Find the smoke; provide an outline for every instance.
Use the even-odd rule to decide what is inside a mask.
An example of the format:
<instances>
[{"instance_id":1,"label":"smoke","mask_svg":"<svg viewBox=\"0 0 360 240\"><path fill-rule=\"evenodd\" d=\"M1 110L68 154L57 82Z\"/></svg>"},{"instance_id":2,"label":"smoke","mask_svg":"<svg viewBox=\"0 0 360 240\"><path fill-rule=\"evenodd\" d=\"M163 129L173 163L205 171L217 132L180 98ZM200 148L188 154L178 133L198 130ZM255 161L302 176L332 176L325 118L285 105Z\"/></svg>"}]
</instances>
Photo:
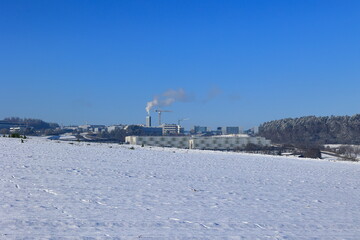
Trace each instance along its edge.
<instances>
[{"instance_id":1,"label":"smoke","mask_svg":"<svg viewBox=\"0 0 360 240\"><path fill-rule=\"evenodd\" d=\"M206 103L216 98L221 95L223 91L222 90L220 87L214 86L208 91L208 92L204 100L203 99L203 103Z\"/></svg>"},{"instance_id":2,"label":"smoke","mask_svg":"<svg viewBox=\"0 0 360 240\"><path fill-rule=\"evenodd\" d=\"M159 95L155 96L153 100L149 102L147 102L146 110L149 115L150 111L153 107L157 106L161 107L165 106L169 106L175 102L187 102L192 100L191 96L186 93L183 89L181 89L175 90L171 89Z\"/></svg>"},{"instance_id":3,"label":"smoke","mask_svg":"<svg viewBox=\"0 0 360 240\"><path fill-rule=\"evenodd\" d=\"M73 106L84 108L84 107L87 108L93 108L94 106L95 105L91 102L85 99L79 98L77 99L75 99L71 102Z\"/></svg>"},{"instance_id":4,"label":"smoke","mask_svg":"<svg viewBox=\"0 0 360 240\"><path fill-rule=\"evenodd\" d=\"M231 94L228 96L230 101L238 101L242 99L242 96L238 93L235 93Z\"/></svg>"}]
</instances>

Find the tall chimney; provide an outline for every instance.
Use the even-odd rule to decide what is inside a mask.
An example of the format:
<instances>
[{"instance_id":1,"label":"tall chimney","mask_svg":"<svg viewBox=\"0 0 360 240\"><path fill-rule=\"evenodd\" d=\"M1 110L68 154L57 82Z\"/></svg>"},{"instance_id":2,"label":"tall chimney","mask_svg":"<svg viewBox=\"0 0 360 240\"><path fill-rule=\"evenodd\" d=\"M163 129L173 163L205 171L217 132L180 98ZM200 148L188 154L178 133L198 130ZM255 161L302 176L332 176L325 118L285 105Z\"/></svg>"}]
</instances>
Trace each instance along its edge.
<instances>
[{"instance_id":1,"label":"tall chimney","mask_svg":"<svg viewBox=\"0 0 360 240\"><path fill-rule=\"evenodd\" d=\"M149 115L147 116L146 117L146 127L151 127L151 116Z\"/></svg>"}]
</instances>

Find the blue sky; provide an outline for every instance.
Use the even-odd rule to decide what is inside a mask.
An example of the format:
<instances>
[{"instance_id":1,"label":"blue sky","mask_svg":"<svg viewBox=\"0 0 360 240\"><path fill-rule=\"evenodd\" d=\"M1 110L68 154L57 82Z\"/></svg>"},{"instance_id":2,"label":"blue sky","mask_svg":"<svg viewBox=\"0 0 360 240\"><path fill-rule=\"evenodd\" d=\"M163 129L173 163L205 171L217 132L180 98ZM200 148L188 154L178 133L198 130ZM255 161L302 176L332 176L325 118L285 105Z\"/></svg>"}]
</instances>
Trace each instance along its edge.
<instances>
[{"instance_id":1,"label":"blue sky","mask_svg":"<svg viewBox=\"0 0 360 240\"><path fill-rule=\"evenodd\" d=\"M0 106L0 118L12 116L37 118L66 125L89 123L97 124L134 123L145 123L147 102L169 90L186 92L186 101L175 101L172 105L161 108L174 111L163 115L164 122L173 123L182 118L190 118L183 124L188 128L194 125L204 125L212 127L230 125L248 128L269 120L310 115L352 115L360 112L360 1L305 1L255 1L198 1L194 0L152 1L35 1L0 0L0 79L1 83ZM153 120L157 122L157 115L152 111Z\"/></svg>"}]
</instances>

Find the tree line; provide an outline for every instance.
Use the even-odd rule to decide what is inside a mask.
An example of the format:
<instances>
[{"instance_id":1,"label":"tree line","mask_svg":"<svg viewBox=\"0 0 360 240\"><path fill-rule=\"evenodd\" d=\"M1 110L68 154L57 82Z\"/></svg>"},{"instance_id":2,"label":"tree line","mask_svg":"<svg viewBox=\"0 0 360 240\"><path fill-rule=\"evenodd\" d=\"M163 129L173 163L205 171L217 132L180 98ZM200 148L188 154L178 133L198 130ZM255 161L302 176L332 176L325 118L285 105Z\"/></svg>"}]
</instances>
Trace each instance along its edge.
<instances>
[{"instance_id":1,"label":"tree line","mask_svg":"<svg viewBox=\"0 0 360 240\"><path fill-rule=\"evenodd\" d=\"M7 122L15 124L22 125L27 127L31 127L35 129L36 130L50 129L59 127L60 126L56 123L49 123L39 119L26 118L12 117L7 117L9 118L4 118L3 122Z\"/></svg>"},{"instance_id":2,"label":"tree line","mask_svg":"<svg viewBox=\"0 0 360 240\"><path fill-rule=\"evenodd\" d=\"M352 116L327 116L323 117L309 116L297 118L289 118L266 122L260 125L259 130L259 135L271 140L274 143L305 145L312 145L316 144L320 145L325 144L360 144L360 114Z\"/></svg>"}]
</instances>

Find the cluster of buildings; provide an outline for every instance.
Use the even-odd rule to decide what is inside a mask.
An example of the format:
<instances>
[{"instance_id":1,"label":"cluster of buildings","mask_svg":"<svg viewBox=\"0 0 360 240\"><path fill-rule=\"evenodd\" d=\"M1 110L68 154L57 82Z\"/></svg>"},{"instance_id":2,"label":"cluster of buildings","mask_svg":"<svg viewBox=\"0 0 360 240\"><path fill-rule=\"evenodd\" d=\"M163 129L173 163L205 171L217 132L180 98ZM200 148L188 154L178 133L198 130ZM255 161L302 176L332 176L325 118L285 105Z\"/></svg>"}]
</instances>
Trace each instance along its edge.
<instances>
[{"instance_id":1,"label":"cluster of buildings","mask_svg":"<svg viewBox=\"0 0 360 240\"><path fill-rule=\"evenodd\" d=\"M123 129L127 126L123 125L112 125L110 126L100 125L84 124L86 125L72 126L65 126L61 128L64 130L73 131L77 132L88 133L96 133L94 134L105 132L111 132L117 129Z\"/></svg>"},{"instance_id":2,"label":"cluster of buildings","mask_svg":"<svg viewBox=\"0 0 360 240\"><path fill-rule=\"evenodd\" d=\"M147 115L145 125L114 125L110 126L100 125L89 125L89 124L72 127L74 131L85 133L92 133L111 132L117 129L121 129L131 133L125 138L125 142L130 144L137 145L150 146L169 147L189 149L218 150L233 150L244 149L249 144L253 144L259 146L269 146L271 141L261 137L255 136L257 132L256 128L244 132L241 126L229 126L219 127L213 130L205 126L195 126L189 131L185 131L183 127L179 124L161 124L160 119L158 126L152 126L151 117ZM135 126L137 135L131 134L132 130Z\"/></svg>"},{"instance_id":3,"label":"cluster of buildings","mask_svg":"<svg viewBox=\"0 0 360 240\"><path fill-rule=\"evenodd\" d=\"M94 133L94 134L106 132L110 133L111 132L119 129L128 130L128 129L133 126L137 126L141 131L143 136L144 135L158 136L169 135L179 135L184 134L184 128L179 125L175 124L163 124L159 126L155 127L140 125L114 125L108 126L102 125L98 125L84 124L86 125L62 127L65 130L74 131L84 133Z\"/></svg>"},{"instance_id":4,"label":"cluster of buildings","mask_svg":"<svg viewBox=\"0 0 360 240\"><path fill-rule=\"evenodd\" d=\"M237 126L229 126L219 127L213 130L205 126L195 126L189 131L185 131L180 124L180 119L178 124L161 124L159 113L159 126L152 126L151 121L151 116L146 116L146 125L110 125L112 126L86 124L77 126L71 126L59 128L58 134L80 135L89 140L97 140L98 133L110 133L116 130L124 130L128 136L126 137L125 142L136 145L140 145L194 149L227 150L235 150L245 148L248 144L252 144L260 146L270 146L270 140L256 136L257 130L256 128L244 132L242 128ZM0 121L0 129L4 128L10 130L10 132L20 132L27 126L4 121ZM160 113L165 111L157 111Z\"/></svg>"},{"instance_id":5,"label":"cluster of buildings","mask_svg":"<svg viewBox=\"0 0 360 240\"><path fill-rule=\"evenodd\" d=\"M219 127L215 130L212 130L204 126L195 126L190 132L186 133L180 125L172 124L163 124L157 127L151 127L151 116L146 116L146 125L141 127L145 134L141 136L127 136L125 139L126 142L134 145L168 147L191 149L214 150L233 150L244 149L249 144L253 144L259 146L270 146L270 141L262 137L248 135L243 133L243 129L240 127ZM252 129L252 134L256 134L256 129Z\"/></svg>"},{"instance_id":6,"label":"cluster of buildings","mask_svg":"<svg viewBox=\"0 0 360 240\"><path fill-rule=\"evenodd\" d=\"M117 129L121 129L128 132L130 136L125 137L125 142L130 144L137 145L151 146L168 147L191 149L218 150L233 150L244 149L249 144L253 144L259 146L269 146L271 141L261 137L255 136L256 132L256 129L249 130L249 132L244 133L242 127L236 126L229 126L219 127L213 130L205 126L195 126L189 131L185 131L183 127L179 124L161 124L160 121L158 126L152 126L151 117L147 116L145 125L114 125L110 126L100 125L89 125L89 124L73 127L72 128L78 132L87 133L92 133L111 132ZM136 135L130 130L136 128Z\"/></svg>"},{"instance_id":7,"label":"cluster of buildings","mask_svg":"<svg viewBox=\"0 0 360 240\"><path fill-rule=\"evenodd\" d=\"M161 124L159 121L159 126L155 127L152 126L151 122L151 118L152 117L148 116L146 118L146 122L145 126L142 126L142 130L144 131L145 135L161 136L174 135L181 135L185 134L198 135L208 136L213 135L223 135L236 134L240 134L244 133L242 127L228 127L230 126L223 127L219 127L215 130L211 130L209 127L203 126L195 126L189 131L191 132L185 132L184 128L179 124L181 123L175 124Z\"/></svg>"},{"instance_id":8,"label":"cluster of buildings","mask_svg":"<svg viewBox=\"0 0 360 240\"><path fill-rule=\"evenodd\" d=\"M243 132L243 131L242 127L233 126L233 127L226 126L224 127L219 127L215 130L211 130L210 128L203 126L194 126L194 127L191 131L192 134L196 134L215 135L221 135L238 134L242 134Z\"/></svg>"}]
</instances>

